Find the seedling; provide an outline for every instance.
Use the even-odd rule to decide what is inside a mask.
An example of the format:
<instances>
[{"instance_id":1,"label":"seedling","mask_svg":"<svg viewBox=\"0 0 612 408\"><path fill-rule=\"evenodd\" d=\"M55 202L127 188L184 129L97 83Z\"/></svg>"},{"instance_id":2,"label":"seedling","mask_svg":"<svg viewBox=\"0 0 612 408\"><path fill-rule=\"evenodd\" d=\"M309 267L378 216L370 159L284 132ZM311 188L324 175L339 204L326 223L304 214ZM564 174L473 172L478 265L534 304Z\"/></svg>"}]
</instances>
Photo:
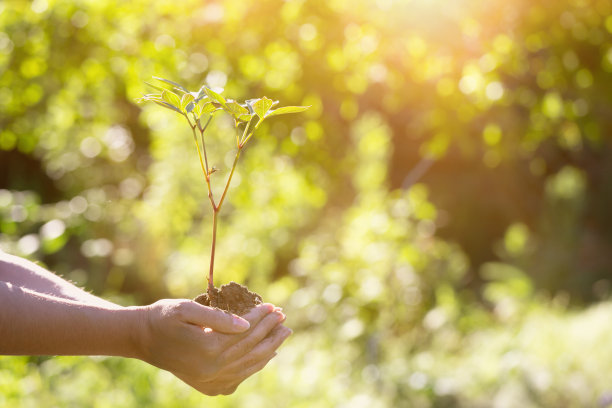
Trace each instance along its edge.
<instances>
[{"instance_id":1,"label":"seedling","mask_svg":"<svg viewBox=\"0 0 612 408\"><path fill-rule=\"evenodd\" d=\"M154 77L161 85L146 83L159 93L145 94L139 101L151 101L185 118L192 132L198 156L207 186L209 200L213 211L211 252L207 292L209 299L213 296L214 289L213 279L218 215L224 203L237 163L242 151L263 122L274 116L305 111L309 106L289 106L272 109L278 102L265 97L249 99L242 103L230 99L226 99L218 92L205 85L196 92L192 92L176 82L164 78ZM231 169L220 198L216 199L211 186L211 178L216 176L217 167L210 167L207 154L205 134L213 118L219 112L225 112L233 117L236 131L236 153Z\"/></svg>"}]
</instances>

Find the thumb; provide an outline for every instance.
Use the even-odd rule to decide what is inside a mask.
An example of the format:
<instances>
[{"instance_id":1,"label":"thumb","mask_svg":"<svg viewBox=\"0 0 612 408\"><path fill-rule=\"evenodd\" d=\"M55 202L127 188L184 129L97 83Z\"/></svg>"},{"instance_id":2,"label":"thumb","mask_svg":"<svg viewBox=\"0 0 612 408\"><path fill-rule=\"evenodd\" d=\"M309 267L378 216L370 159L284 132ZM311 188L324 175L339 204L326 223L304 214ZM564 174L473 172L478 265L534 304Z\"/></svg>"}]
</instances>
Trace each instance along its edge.
<instances>
[{"instance_id":1,"label":"thumb","mask_svg":"<svg viewBox=\"0 0 612 408\"><path fill-rule=\"evenodd\" d=\"M184 305L184 321L198 326L210 328L216 331L231 334L244 332L250 328L250 323L246 320L236 315L214 308L208 307L192 301Z\"/></svg>"}]
</instances>

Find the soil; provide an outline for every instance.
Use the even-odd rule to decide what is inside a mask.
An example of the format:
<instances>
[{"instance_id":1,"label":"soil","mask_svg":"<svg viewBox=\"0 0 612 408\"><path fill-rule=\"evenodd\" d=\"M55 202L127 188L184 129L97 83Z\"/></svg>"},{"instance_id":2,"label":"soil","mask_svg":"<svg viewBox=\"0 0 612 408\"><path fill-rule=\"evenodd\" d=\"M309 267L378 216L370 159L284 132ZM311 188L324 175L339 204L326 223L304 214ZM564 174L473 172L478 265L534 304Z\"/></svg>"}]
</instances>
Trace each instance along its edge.
<instances>
[{"instance_id":1,"label":"soil","mask_svg":"<svg viewBox=\"0 0 612 408\"><path fill-rule=\"evenodd\" d=\"M232 281L229 284L223 285L219 288L214 287L212 293L202 293L193 300L205 306L214 307L241 316L245 314L252 308L263 303L262 297L257 293L249 291L247 287Z\"/></svg>"}]
</instances>

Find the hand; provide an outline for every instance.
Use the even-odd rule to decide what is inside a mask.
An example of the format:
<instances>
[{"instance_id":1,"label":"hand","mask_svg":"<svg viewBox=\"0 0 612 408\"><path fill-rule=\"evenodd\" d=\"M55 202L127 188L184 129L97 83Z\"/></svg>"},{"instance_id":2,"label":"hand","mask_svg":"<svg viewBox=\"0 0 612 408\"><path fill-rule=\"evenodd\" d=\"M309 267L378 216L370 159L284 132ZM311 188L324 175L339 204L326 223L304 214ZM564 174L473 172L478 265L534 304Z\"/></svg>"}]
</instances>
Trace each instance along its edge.
<instances>
[{"instance_id":1,"label":"hand","mask_svg":"<svg viewBox=\"0 0 612 408\"><path fill-rule=\"evenodd\" d=\"M259 305L242 318L187 300L168 300L157 302L145 308L144 326L140 331L142 359L160 368L168 370L188 384L207 395L231 394L242 381L265 366L280 345L292 332L281 324L285 316L271 304Z\"/></svg>"},{"instance_id":2,"label":"hand","mask_svg":"<svg viewBox=\"0 0 612 408\"><path fill-rule=\"evenodd\" d=\"M212 331L207 334L217 340L223 350L219 356L219 370L208 378L190 376L176 375L182 380L201 392L208 395L228 395L234 392L240 383L253 374L260 370L276 355L275 351L292 332L289 328L282 325L285 319L285 315L276 308L271 312L273 306L269 304L264 304L253 309L243 317L251 323L251 329L242 334L229 335Z\"/></svg>"}]
</instances>

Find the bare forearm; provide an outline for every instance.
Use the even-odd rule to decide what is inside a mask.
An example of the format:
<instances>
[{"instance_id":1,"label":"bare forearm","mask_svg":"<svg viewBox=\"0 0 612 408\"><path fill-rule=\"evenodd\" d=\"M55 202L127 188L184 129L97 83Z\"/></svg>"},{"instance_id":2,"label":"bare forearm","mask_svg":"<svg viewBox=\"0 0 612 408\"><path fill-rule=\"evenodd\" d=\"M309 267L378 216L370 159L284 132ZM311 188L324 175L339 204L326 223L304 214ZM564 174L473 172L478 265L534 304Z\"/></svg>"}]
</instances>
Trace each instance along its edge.
<instances>
[{"instance_id":1,"label":"bare forearm","mask_svg":"<svg viewBox=\"0 0 612 408\"><path fill-rule=\"evenodd\" d=\"M59 277L28 261L0 252L0 355L105 355L137 358L173 373L190 385L205 394L231 393L247 377L263 368L274 355L274 351L291 332L281 326L284 316L279 312L273 312L273 305L259 305L242 318L207 307L186 299L165 299L148 306L125 308L100 299L77 288Z\"/></svg>"},{"instance_id":2,"label":"bare forearm","mask_svg":"<svg viewBox=\"0 0 612 408\"><path fill-rule=\"evenodd\" d=\"M95 296L79 288L67 281L32 262L0 251L0 281L7 282L39 293L51 295L57 297L105 307L119 307L118 305Z\"/></svg>"},{"instance_id":3,"label":"bare forearm","mask_svg":"<svg viewBox=\"0 0 612 408\"><path fill-rule=\"evenodd\" d=\"M140 308L121 308L92 305L46 295L4 282L0 282L0 354L26 355L103 355L133 357L139 357L138 334L141 327L142 313Z\"/></svg>"}]
</instances>

